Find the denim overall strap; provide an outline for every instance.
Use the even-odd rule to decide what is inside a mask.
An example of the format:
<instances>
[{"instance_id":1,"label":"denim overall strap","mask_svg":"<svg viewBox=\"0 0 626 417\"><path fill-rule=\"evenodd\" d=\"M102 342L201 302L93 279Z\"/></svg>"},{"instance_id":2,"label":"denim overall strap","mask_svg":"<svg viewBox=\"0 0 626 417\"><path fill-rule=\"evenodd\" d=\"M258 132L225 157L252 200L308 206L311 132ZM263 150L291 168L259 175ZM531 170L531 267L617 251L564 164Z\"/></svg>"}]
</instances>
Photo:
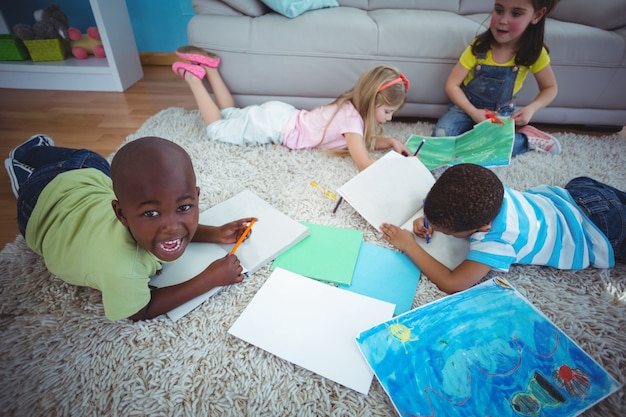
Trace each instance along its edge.
<instances>
[{"instance_id":1,"label":"denim overall strap","mask_svg":"<svg viewBox=\"0 0 626 417\"><path fill-rule=\"evenodd\" d=\"M481 63L477 63L474 68L474 78L465 86L461 86L470 101L476 108L486 108L503 116L508 116L512 114L515 108L513 92L518 71L518 66L500 66L488 65ZM477 59L485 59L487 54L478 54Z\"/></svg>"}]
</instances>

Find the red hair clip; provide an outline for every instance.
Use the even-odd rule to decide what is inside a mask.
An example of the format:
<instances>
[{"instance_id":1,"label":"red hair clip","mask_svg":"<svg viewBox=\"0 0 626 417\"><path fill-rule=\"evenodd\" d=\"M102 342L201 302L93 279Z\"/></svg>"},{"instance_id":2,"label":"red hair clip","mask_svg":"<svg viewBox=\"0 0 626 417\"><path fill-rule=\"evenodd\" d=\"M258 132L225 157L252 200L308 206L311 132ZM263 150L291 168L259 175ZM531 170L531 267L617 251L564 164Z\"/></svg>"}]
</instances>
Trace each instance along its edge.
<instances>
[{"instance_id":1,"label":"red hair clip","mask_svg":"<svg viewBox=\"0 0 626 417\"><path fill-rule=\"evenodd\" d=\"M400 73L399 77L384 84L378 89L378 93L379 92L391 86L401 82L404 84L406 90L408 91L410 88L410 83L408 79L406 78L404 74Z\"/></svg>"}]
</instances>

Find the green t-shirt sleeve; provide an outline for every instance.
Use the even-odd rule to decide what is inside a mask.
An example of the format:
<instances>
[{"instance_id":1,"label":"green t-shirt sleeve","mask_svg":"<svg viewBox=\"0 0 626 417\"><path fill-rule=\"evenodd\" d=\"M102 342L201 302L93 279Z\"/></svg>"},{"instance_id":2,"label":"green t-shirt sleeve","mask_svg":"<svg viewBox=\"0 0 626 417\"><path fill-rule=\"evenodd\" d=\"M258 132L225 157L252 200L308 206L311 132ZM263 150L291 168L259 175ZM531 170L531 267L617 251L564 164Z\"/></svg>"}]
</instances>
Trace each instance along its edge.
<instances>
[{"instance_id":1,"label":"green t-shirt sleeve","mask_svg":"<svg viewBox=\"0 0 626 417\"><path fill-rule=\"evenodd\" d=\"M102 300L106 316L109 320L114 321L124 319L129 317L136 313L147 305L151 298L150 290L148 286L148 277L143 278L135 276L129 276L107 277L105 276L101 278L102 285L101 289L102 295Z\"/></svg>"}]
</instances>

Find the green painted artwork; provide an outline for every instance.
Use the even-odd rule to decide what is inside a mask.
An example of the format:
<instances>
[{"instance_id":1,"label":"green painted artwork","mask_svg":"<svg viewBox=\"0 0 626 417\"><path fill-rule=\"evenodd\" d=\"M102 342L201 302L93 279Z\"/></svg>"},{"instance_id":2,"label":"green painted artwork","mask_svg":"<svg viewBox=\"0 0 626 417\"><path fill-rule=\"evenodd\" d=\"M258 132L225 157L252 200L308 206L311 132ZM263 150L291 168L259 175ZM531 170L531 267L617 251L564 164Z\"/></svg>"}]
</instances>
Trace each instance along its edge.
<instances>
[{"instance_id":1,"label":"green painted artwork","mask_svg":"<svg viewBox=\"0 0 626 417\"><path fill-rule=\"evenodd\" d=\"M450 137L436 137L413 135L409 138L406 144L412 154L423 144L418 153L419 158L430 171L442 166L466 163L473 163L488 167L493 166L504 166L510 163L515 133L514 121L510 119L499 119L501 123L494 122L489 119L475 125L473 129L458 136Z\"/></svg>"}]
</instances>

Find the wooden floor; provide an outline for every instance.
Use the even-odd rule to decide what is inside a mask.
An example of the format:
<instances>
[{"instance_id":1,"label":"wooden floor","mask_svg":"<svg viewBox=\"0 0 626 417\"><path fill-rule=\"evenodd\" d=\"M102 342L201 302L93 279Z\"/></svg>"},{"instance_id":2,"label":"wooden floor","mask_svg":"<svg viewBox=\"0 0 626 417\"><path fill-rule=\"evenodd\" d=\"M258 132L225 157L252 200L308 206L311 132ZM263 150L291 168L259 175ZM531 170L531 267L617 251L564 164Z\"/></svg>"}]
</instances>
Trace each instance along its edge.
<instances>
[{"instance_id":1,"label":"wooden floor","mask_svg":"<svg viewBox=\"0 0 626 417\"><path fill-rule=\"evenodd\" d=\"M93 92L79 92L44 90L0 89L0 153L3 162L10 150L34 134L44 133L52 137L59 146L89 148L106 157L115 151L129 134L133 133L144 123L147 118L168 107L174 106L195 109L195 103L185 83L173 74L168 66L144 66L144 78L123 93ZM10 242L14 241L17 235L15 198L5 169L0 169L0 249ZM554 126L543 126L547 130L581 132L572 127Z\"/></svg>"}]
</instances>

